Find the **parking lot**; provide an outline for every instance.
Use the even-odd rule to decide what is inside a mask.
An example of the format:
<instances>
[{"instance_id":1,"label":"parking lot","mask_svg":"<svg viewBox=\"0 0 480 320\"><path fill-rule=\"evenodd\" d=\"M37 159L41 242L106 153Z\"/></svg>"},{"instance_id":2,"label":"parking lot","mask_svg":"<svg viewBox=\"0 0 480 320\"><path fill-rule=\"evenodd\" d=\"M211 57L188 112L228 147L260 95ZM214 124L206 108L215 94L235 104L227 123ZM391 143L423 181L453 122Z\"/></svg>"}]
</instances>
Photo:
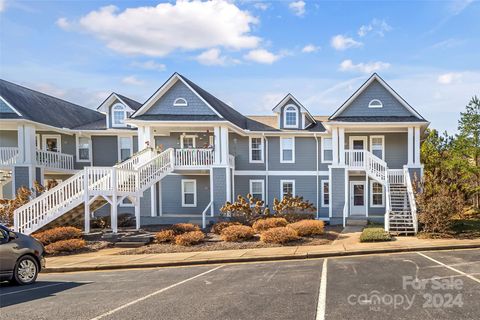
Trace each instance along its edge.
<instances>
[{"instance_id":1,"label":"parking lot","mask_svg":"<svg viewBox=\"0 0 480 320\"><path fill-rule=\"evenodd\" d=\"M466 250L390 254L307 260L184 267L71 273L67 274L41 274L36 285L21 287L4 284L0 285L0 319L220 319L387 319L478 319L480 314L480 249Z\"/></svg>"}]
</instances>

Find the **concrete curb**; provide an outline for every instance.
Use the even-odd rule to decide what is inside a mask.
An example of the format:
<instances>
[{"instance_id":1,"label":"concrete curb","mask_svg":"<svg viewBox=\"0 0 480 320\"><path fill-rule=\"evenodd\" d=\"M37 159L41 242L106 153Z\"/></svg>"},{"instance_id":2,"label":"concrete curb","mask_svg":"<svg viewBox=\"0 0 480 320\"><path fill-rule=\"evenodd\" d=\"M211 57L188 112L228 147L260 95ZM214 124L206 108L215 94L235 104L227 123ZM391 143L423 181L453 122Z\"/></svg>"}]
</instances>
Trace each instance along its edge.
<instances>
[{"instance_id":1,"label":"concrete curb","mask_svg":"<svg viewBox=\"0 0 480 320\"><path fill-rule=\"evenodd\" d=\"M239 258L217 259L203 259L187 261L159 262L148 263L114 264L108 265L88 266L56 267L43 269L41 273L58 273L88 271L111 270L162 267L194 266L197 265L220 264L252 262L280 261L291 260L311 259L332 257L355 256L375 254L395 253L421 251L436 251L462 249L471 249L480 248L480 244L465 244L461 245L427 246L401 248L386 248L344 251L317 253L309 253L286 255L279 255Z\"/></svg>"}]
</instances>

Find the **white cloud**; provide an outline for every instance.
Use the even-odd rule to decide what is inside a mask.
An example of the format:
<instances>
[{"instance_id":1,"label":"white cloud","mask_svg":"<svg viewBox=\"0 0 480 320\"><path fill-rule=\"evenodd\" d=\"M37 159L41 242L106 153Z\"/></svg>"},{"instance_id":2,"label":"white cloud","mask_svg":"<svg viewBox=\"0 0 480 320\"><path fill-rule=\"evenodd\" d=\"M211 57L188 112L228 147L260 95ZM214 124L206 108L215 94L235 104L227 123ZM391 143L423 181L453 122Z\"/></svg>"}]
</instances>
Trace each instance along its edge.
<instances>
[{"instance_id":1,"label":"white cloud","mask_svg":"<svg viewBox=\"0 0 480 320\"><path fill-rule=\"evenodd\" d=\"M374 62L362 63L354 64L351 60L347 59L349 60L344 60L340 65L340 70L343 71L354 71L358 72L367 73L367 74L387 69L390 67L390 64L385 62L380 61Z\"/></svg>"},{"instance_id":2,"label":"white cloud","mask_svg":"<svg viewBox=\"0 0 480 320\"><path fill-rule=\"evenodd\" d=\"M385 20L373 19L369 24L361 26L358 31L358 36L362 37L366 36L368 33L372 32L382 37L383 37L385 33L391 31L392 28Z\"/></svg>"},{"instance_id":3,"label":"white cloud","mask_svg":"<svg viewBox=\"0 0 480 320\"><path fill-rule=\"evenodd\" d=\"M244 56L245 59L251 61L264 64L271 64L279 60L283 56L280 54L275 54L268 51L264 49L256 49L250 51L245 55Z\"/></svg>"},{"instance_id":4,"label":"white cloud","mask_svg":"<svg viewBox=\"0 0 480 320\"><path fill-rule=\"evenodd\" d=\"M141 80L140 80L136 77L132 75L130 76L125 77L122 79L122 83L130 85L142 85L145 83Z\"/></svg>"},{"instance_id":5,"label":"white cloud","mask_svg":"<svg viewBox=\"0 0 480 320\"><path fill-rule=\"evenodd\" d=\"M69 29L71 25L67 18L63 17L62 17L58 19L57 18L56 25L62 29L67 30Z\"/></svg>"},{"instance_id":6,"label":"white cloud","mask_svg":"<svg viewBox=\"0 0 480 320\"><path fill-rule=\"evenodd\" d=\"M317 51L321 48L318 46L316 46L312 44L309 44L307 45L302 48L302 52L305 53L312 53Z\"/></svg>"},{"instance_id":7,"label":"white cloud","mask_svg":"<svg viewBox=\"0 0 480 320\"><path fill-rule=\"evenodd\" d=\"M149 61L139 62L136 61L132 63L132 66L143 69L148 70L160 71L164 71L166 70L166 66L167 65L156 62L153 60L147 60Z\"/></svg>"},{"instance_id":8,"label":"white cloud","mask_svg":"<svg viewBox=\"0 0 480 320\"><path fill-rule=\"evenodd\" d=\"M464 10L471 4L475 1L473 0L455 0L450 3L449 8L451 12L453 15L457 15L461 13Z\"/></svg>"},{"instance_id":9,"label":"white cloud","mask_svg":"<svg viewBox=\"0 0 480 320\"><path fill-rule=\"evenodd\" d=\"M5 11L6 5L6 0L0 0L0 12L1 12Z\"/></svg>"},{"instance_id":10,"label":"white cloud","mask_svg":"<svg viewBox=\"0 0 480 320\"><path fill-rule=\"evenodd\" d=\"M348 37L341 35L337 35L331 38L331 45L334 49L339 50L345 50L349 48L355 48L360 47L364 44L362 43L357 41L349 37Z\"/></svg>"},{"instance_id":11,"label":"white cloud","mask_svg":"<svg viewBox=\"0 0 480 320\"><path fill-rule=\"evenodd\" d=\"M443 84L449 84L460 81L462 77L462 73L451 72L449 73L445 73L438 76L437 81L438 83Z\"/></svg>"},{"instance_id":12,"label":"white cloud","mask_svg":"<svg viewBox=\"0 0 480 320\"><path fill-rule=\"evenodd\" d=\"M293 11L295 15L300 16L304 16L306 9L305 8L306 4L304 1L300 0L301 1L296 1L289 3L289 9Z\"/></svg>"},{"instance_id":13,"label":"white cloud","mask_svg":"<svg viewBox=\"0 0 480 320\"><path fill-rule=\"evenodd\" d=\"M150 6L131 8L121 11L115 6L110 5L91 12L80 18L78 24L81 29L90 33L104 42L111 49L117 52L130 55L165 56L175 50L191 50L206 49L214 47L225 47L235 49L249 49L256 48L262 40L258 37L251 35L251 27L259 22L257 18L253 16L247 11L240 10L234 3L227 1L210 1L206 2L196 1L179 1L174 4L168 3L162 3L155 6Z\"/></svg>"},{"instance_id":14,"label":"white cloud","mask_svg":"<svg viewBox=\"0 0 480 320\"><path fill-rule=\"evenodd\" d=\"M221 50L217 48L211 48L213 49L206 50L196 57L196 59L199 63L210 66L217 65L224 66L227 62L227 57L221 55Z\"/></svg>"},{"instance_id":15,"label":"white cloud","mask_svg":"<svg viewBox=\"0 0 480 320\"><path fill-rule=\"evenodd\" d=\"M260 10L265 11L270 7L270 4L268 3L262 2L258 2L254 4L254 6L255 8Z\"/></svg>"}]
</instances>

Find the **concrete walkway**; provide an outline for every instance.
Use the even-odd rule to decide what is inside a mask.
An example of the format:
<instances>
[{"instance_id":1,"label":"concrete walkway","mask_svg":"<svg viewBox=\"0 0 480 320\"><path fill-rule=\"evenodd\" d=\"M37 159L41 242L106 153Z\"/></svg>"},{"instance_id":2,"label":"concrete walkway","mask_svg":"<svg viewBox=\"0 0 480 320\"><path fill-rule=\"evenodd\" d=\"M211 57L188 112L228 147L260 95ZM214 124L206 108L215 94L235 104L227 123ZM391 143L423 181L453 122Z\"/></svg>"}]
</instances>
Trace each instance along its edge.
<instances>
[{"instance_id":1,"label":"concrete walkway","mask_svg":"<svg viewBox=\"0 0 480 320\"><path fill-rule=\"evenodd\" d=\"M128 249L118 248L106 249L95 252L68 256L52 257L47 258L46 268L43 272L65 272L99 270L175 266L222 263L300 259L341 256L366 254L399 252L456 249L480 248L480 239L468 240L444 239L418 239L414 237L396 237L396 241L372 243L359 243L360 230L346 228L334 242L326 245L310 246L292 246L268 248L191 252L152 254L126 255L118 255L118 253Z\"/></svg>"}]
</instances>

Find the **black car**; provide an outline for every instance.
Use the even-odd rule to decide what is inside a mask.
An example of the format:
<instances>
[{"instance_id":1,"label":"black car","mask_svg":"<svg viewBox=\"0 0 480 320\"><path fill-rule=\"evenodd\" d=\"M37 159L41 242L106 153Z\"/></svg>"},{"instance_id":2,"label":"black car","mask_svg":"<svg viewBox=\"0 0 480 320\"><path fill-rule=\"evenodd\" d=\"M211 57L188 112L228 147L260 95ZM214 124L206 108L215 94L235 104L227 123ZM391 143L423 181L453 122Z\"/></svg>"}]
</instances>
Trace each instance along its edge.
<instances>
[{"instance_id":1,"label":"black car","mask_svg":"<svg viewBox=\"0 0 480 320\"><path fill-rule=\"evenodd\" d=\"M11 281L21 285L24 285L34 283L40 271L45 266L44 249L43 245L38 241L32 237L19 233L14 232L2 225L0 225L0 281Z\"/></svg>"}]
</instances>

